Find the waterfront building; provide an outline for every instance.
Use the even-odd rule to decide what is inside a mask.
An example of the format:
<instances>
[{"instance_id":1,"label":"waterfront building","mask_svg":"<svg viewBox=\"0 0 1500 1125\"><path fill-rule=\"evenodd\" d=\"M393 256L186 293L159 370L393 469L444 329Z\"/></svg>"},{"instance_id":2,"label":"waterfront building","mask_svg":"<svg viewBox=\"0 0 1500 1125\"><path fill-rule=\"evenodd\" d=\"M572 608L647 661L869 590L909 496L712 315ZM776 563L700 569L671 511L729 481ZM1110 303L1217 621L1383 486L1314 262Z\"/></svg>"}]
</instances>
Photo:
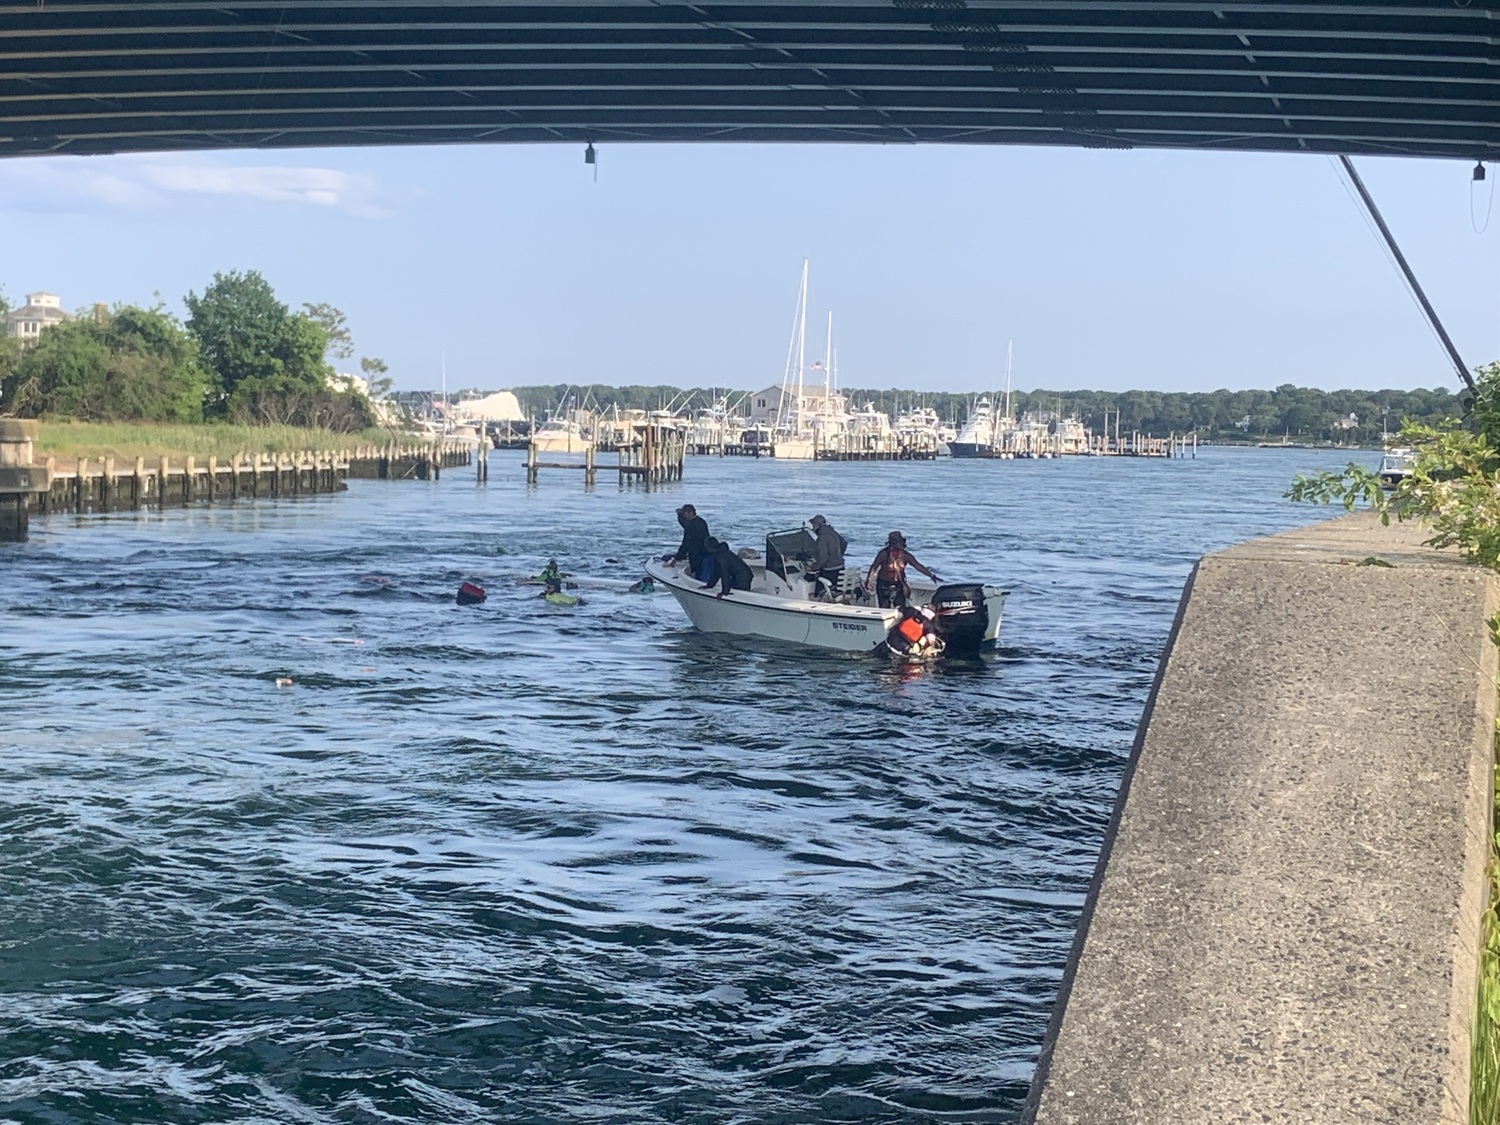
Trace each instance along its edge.
<instances>
[{"instance_id":1,"label":"waterfront building","mask_svg":"<svg viewBox=\"0 0 1500 1125\"><path fill-rule=\"evenodd\" d=\"M61 306L60 299L57 295L43 291L28 294L26 304L8 312L5 317L5 331L7 335L18 338L24 347L35 343L43 330L73 318Z\"/></svg>"},{"instance_id":2,"label":"waterfront building","mask_svg":"<svg viewBox=\"0 0 1500 1125\"><path fill-rule=\"evenodd\" d=\"M793 385L774 385L749 396L749 425L754 428L774 428L780 420L799 417L807 419L844 416L847 412L847 400L845 396L820 384L807 383L800 390L800 410L799 405L799 388Z\"/></svg>"}]
</instances>

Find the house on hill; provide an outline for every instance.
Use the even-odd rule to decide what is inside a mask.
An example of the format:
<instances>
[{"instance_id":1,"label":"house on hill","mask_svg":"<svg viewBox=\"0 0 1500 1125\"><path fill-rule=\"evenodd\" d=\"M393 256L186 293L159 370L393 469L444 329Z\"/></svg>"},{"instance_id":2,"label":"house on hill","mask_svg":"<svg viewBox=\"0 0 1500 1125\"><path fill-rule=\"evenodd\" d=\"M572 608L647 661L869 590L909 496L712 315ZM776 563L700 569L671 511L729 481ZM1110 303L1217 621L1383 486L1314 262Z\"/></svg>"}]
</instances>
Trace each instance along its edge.
<instances>
[{"instance_id":1,"label":"house on hill","mask_svg":"<svg viewBox=\"0 0 1500 1125\"><path fill-rule=\"evenodd\" d=\"M43 291L27 294L27 303L5 314L5 331L7 335L18 338L24 346L35 343L43 330L73 318L62 309L59 296Z\"/></svg>"}]
</instances>

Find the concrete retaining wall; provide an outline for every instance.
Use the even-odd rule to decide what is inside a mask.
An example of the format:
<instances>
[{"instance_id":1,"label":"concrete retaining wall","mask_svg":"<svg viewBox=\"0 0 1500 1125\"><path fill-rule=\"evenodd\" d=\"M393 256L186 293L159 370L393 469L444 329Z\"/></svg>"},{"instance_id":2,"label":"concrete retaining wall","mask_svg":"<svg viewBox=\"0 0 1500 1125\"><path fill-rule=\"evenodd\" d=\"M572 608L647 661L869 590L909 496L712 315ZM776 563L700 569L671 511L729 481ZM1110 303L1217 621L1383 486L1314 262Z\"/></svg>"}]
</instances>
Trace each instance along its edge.
<instances>
[{"instance_id":1,"label":"concrete retaining wall","mask_svg":"<svg viewBox=\"0 0 1500 1125\"><path fill-rule=\"evenodd\" d=\"M1356 515L1246 544L1202 559L1189 583L1133 753L1028 1103L1026 1119L1041 1125L1130 1125L1134 1123L1466 1123L1469 1040L1490 825L1497 659L1485 622L1500 606L1490 574L1418 545L1422 533ZM1358 565L1373 556L1393 565Z\"/></svg>"}]
</instances>

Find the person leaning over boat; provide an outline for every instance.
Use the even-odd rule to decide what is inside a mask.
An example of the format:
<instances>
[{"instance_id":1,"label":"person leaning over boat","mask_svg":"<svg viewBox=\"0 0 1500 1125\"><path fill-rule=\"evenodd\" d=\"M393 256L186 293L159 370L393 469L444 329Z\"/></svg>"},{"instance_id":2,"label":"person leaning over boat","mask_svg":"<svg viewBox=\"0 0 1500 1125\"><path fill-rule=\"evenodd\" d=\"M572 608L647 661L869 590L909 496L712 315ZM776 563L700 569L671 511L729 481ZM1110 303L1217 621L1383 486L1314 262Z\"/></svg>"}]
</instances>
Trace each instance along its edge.
<instances>
[{"instance_id":1,"label":"person leaning over boat","mask_svg":"<svg viewBox=\"0 0 1500 1125\"><path fill-rule=\"evenodd\" d=\"M892 531L888 536L887 544L877 553L866 576L866 587L873 581L878 604L882 608L906 608L910 591L905 575L907 566L911 566L934 581L940 581L937 575L920 563L906 548L906 541L900 531Z\"/></svg>"},{"instance_id":2,"label":"person leaning over boat","mask_svg":"<svg viewBox=\"0 0 1500 1125\"><path fill-rule=\"evenodd\" d=\"M699 573L708 551L709 528L705 520L697 515L695 507L690 504L683 504L676 512L677 519L683 530L683 540L675 553L665 557L665 561L679 562L685 559L688 563L689 574L696 577Z\"/></svg>"},{"instance_id":3,"label":"person leaning over boat","mask_svg":"<svg viewBox=\"0 0 1500 1125\"><path fill-rule=\"evenodd\" d=\"M735 589L748 592L751 588L753 575L748 565L734 553L727 543L714 539L710 539L714 552L712 559L716 568L716 579L705 584L702 589L708 589L717 583L722 587L716 597L722 598L728 595Z\"/></svg>"},{"instance_id":4,"label":"person leaning over boat","mask_svg":"<svg viewBox=\"0 0 1500 1125\"><path fill-rule=\"evenodd\" d=\"M844 566L844 554L848 544L845 538L830 525L822 515L815 515L808 523L815 536L815 545L812 563L805 577L807 581L814 584L812 592L816 592L816 584L820 579L827 583L830 593L836 589Z\"/></svg>"}]
</instances>

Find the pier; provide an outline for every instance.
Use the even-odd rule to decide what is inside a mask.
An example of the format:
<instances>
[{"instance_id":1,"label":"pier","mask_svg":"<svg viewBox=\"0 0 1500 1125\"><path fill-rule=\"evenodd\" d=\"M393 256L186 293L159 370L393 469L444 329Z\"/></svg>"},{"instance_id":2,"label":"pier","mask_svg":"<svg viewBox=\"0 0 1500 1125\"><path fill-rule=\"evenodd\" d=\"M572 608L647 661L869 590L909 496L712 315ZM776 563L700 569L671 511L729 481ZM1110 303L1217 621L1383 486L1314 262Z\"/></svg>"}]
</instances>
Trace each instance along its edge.
<instances>
[{"instance_id":1,"label":"pier","mask_svg":"<svg viewBox=\"0 0 1500 1125\"><path fill-rule=\"evenodd\" d=\"M300 496L345 491L348 479L439 479L442 468L469 464L473 455L471 443L447 442L359 447L351 451L306 451L295 453L238 453L223 461L217 458L136 458L130 465L118 465L116 458L80 458L73 464L60 464L56 458L47 458L40 471L47 486L29 494L27 513L38 515L179 507L200 503Z\"/></svg>"},{"instance_id":2,"label":"pier","mask_svg":"<svg viewBox=\"0 0 1500 1125\"><path fill-rule=\"evenodd\" d=\"M51 467L38 467L33 464L33 451L38 432L38 423L28 420L0 419L0 542L23 541L27 538L30 512L34 496L49 489L51 482Z\"/></svg>"},{"instance_id":3,"label":"pier","mask_svg":"<svg viewBox=\"0 0 1500 1125\"><path fill-rule=\"evenodd\" d=\"M851 433L847 431L818 438L814 459L822 461L898 461L933 460L938 457L938 441L936 435L882 435Z\"/></svg>"},{"instance_id":4,"label":"pier","mask_svg":"<svg viewBox=\"0 0 1500 1125\"><path fill-rule=\"evenodd\" d=\"M651 484L683 479L687 444L682 432L674 426L651 423L637 428L638 441L612 447L617 459L614 468L621 483L636 481ZM595 484L598 468L596 446L591 442L583 452L583 461L543 461L535 442L527 443L525 467L528 485L538 483L541 470L582 471L585 487Z\"/></svg>"},{"instance_id":5,"label":"pier","mask_svg":"<svg viewBox=\"0 0 1500 1125\"><path fill-rule=\"evenodd\" d=\"M1031 1125L1160 1125L1167 1122L1456 1125L1469 1121L1470 1025L1476 1005L1480 923L1492 854L1497 661L1487 622L1500 604L1500 583L1487 571L1421 545L1424 529L1363 513L1260 539L1202 558L1188 582L1127 767L1023 1117Z\"/></svg>"},{"instance_id":6,"label":"pier","mask_svg":"<svg viewBox=\"0 0 1500 1125\"><path fill-rule=\"evenodd\" d=\"M1118 431L1111 437L1106 426L1106 432L1088 437L1087 453L1099 456L1148 457L1165 458L1196 458L1198 444L1196 432L1185 434L1172 434L1165 438L1157 438L1134 431L1122 438Z\"/></svg>"}]
</instances>

